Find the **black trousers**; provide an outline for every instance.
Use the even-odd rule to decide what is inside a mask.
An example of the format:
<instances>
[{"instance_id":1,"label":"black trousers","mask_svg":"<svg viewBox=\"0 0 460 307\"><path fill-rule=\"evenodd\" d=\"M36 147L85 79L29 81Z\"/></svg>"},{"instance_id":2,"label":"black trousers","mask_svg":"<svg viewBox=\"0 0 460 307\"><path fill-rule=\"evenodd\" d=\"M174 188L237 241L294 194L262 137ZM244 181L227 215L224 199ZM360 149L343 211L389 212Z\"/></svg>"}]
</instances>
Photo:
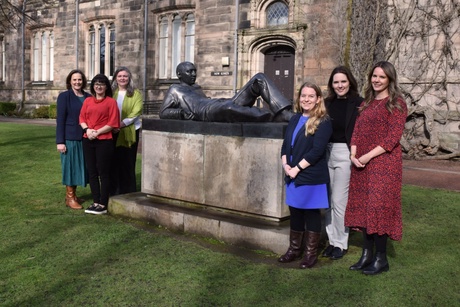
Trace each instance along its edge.
<instances>
[{"instance_id":1,"label":"black trousers","mask_svg":"<svg viewBox=\"0 0 460 307\"><path fill-rule=\"evenodd\" d=\"M126 194L127 193L136 192L136 164L139 140L139 128L136 132L136 141L130 148L126 147L120 146L114 148L114 153L112 161L111 170L111 180L110 195ZM115 139L113 144L116 144L116 139L118 136L118 134L114 134Z\"/></svg>"},{"instance_id":2,"label":"black trousers","mask_svg":"<svg viewBox=\"0 0 460 307\"><path fill-rule=\"evenodd\" d=\"M90 140L84 137L83 142L83 151L88 172L90 187L94 203L98 203L105 206L108 206L110 183L110 170L114 149L113 140Z\"/></svg>"}]
</instances>

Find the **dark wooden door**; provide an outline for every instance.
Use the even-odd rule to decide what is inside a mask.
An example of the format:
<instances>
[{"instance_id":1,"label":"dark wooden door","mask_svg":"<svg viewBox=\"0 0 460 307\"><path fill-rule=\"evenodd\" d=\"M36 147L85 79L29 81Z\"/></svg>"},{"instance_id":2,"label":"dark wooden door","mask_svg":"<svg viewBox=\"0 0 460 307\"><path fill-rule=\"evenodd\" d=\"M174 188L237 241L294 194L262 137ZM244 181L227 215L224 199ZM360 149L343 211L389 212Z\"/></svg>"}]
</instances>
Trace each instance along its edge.
<instances>
[{"instance_id":1,"label":"dark wooden door","mask_svg":"<svg viewBox=\"0 0 460 307\"><path fill-rule=\"evenodd\" d=\"M269 78L273 80L275 84L286 98L293 101L294 93L294 72L295 56L294 49L288 46L278 46L268 49L265 54L264 72Z\"/></svg>"}]
</instances>

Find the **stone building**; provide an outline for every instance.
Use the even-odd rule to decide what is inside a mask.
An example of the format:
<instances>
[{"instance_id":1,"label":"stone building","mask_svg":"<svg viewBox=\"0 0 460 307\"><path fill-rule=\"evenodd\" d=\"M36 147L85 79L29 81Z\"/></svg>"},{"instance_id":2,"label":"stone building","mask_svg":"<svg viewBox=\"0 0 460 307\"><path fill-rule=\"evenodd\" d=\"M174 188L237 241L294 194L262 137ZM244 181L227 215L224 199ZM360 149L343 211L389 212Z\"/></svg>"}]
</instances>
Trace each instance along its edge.
<instances>
[{"instance_id":1,"label":"stone building","mask_svg":"<svg viewBox=\"0 0 460 307\"><path fill-rule=\"evenodd\" d=\"M333 35L340 34L336 29L346 29L346 20L328 18L331 9L337 1L232 0L214 0L198 1L184 0L172 1L132 0L128 1L106 0L70 0L64 1L42 0L28 0L24 7L24 41L22 34L21 19L17 18L17 27L0 33L2 47L0 101L24 101L26 108L32 108L42 104L51 104L65 87L65 78L70 70L76 68L82 69L90 80L96 73L103 73L110 77L117 66L127 66L132 70L137 86L143 90L146 102L161 100L165 90L176 80L175 68L178 63L185 60L195 62L198 70L198 81L210 96L230 96L257 72L266 72L289 98L293 99L295 89L306 79L324 85L330 71L340 60L341 46Z\"/></svg>"},{"instance_id":2,"label":"stone building","mask_svg":"<svg viewBox=\"0 0 460 307\"><path fill-rule=\"evenodd\" d=\"M185 60L194 62L198 70L197 81L210 97L230 97L257 72L265 72L289 99L294 99L296 91L304 81L313 81L325 89L330 70L338 64L349 65L362 88L369 68L378 60L389 60L395 64L410 111L403 147L412 156L433 156L460 157L459 145L460 97L460 6L457 1L447 0L422 1L398 0L164 0L11 0L17 9L8 11L3 3L0 18L0 101L12 101L27 109L54 103L59 92L65 89L65 77L71 69L80 68L91 78L98 73L103 73L110 77L117 66L127 66L133 72L136 84L142 91L146 102L160 101L170 85L176 81L175 68L178 63Z\"/></svg>"}]
</instances>

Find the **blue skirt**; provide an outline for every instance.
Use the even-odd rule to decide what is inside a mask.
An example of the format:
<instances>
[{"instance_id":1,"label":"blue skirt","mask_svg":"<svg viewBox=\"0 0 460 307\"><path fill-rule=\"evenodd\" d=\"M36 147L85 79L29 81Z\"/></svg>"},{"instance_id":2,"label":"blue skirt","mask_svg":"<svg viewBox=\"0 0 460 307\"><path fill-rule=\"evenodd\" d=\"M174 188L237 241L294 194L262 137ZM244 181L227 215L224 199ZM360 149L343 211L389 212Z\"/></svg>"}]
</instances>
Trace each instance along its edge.
<instances>
[{"instance_id":1,"label":"blue skirt","mask_svg":"<svg viewBox=\"0 0 460 307\"><path fill-rule=\"evenodd\" d=\"M72 141L66 140L66 153L61 153L62 184L68 186L80 186L85 187L88 182L88 176L85 164L82 145L82 141Z\"/></svg>"},{"instance_id":2,"label":"blue skirt","mask_svg":"<svg viewBox=\"0 0 460 307\"><path fill-rule=\"evenodd\" d=\"M327 184L311 185L306 185L296 186L293 180L288 184L286 184L286 205L300 209L324 209L329 208L329 204L328 189Z\"/></svg>"}]
</instances>

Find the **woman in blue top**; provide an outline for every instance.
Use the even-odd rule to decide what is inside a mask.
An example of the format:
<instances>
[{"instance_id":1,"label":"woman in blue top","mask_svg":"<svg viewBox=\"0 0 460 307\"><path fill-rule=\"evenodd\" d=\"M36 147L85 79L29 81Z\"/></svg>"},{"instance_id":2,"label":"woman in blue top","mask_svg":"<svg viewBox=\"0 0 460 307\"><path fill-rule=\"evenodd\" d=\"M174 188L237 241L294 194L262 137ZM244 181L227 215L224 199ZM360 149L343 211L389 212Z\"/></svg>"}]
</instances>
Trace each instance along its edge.
<instances>
[{"instance_id":1,"label":"woman in blue top","mask_svg":"<svg viewBox=\"0 0 460 307\"><path fill-rule=\"evenodd\" d=\"M79 115L84 101L90 94L83 90L87 85L87 80L82 71L77 69L71 71L66 78L66 83L67 91L60 93L57 99L56 141L57 149L61 154L62 184L66 186L66 195L65 202L68 207L72 209L83 209L76 195L76 187L81 186L85 187L87 183L87 174L83 154L82 143L83 131L79 123Z\"/></svg>"},{"instance_id":2,"label":"woman in blue top","mask_svg":"<svg viewBox=\"0 0 460 307\"><path fill-rule=\"evenodd\" d=\"M326 152L328 143L332 132L332 126L327 114L321 91L317 85L310 83L305 83L300 88L298 97L293 110L301 114L293 115L287 127L281 151L281 156L286 185L286 203L289 207L290 213L290 244L286 253L277 260L286 264L302 257L304 236L306 237L306 243L304 256L300 264L300 268L311 268L317 263L317 251L320 239L321 227L321 216L320 209L329 208L328 191L329 177Z\"/></svg>"}]
</instances>

